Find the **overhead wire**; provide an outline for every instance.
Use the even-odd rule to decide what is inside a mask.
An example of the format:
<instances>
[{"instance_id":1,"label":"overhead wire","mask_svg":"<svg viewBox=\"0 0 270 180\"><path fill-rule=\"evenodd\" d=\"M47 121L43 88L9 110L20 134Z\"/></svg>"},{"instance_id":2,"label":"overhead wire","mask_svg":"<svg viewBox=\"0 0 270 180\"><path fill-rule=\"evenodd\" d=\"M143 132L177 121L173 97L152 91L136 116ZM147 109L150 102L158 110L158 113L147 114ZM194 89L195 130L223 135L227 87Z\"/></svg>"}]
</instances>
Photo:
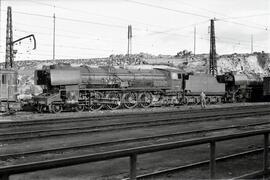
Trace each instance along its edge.
<instances>
[{"instance_id":1,"label":"overhead wire","mask_svg":"<svg viewBox=\"0 0 270 180\"><path fill-rule=\"evenodd\" d=\"M218 17L218 19L226 19L224 20L229 19L237 19L237 17L233 18L235 17L230 17L227 15L226 14L211 10L209 10L209 9L196 6L190 4L182 1L181 2L181 4L183 4L193 8L201 9L201 10L209 12L219 16L222 16L222 18ZM253 24L258 26L259 27L265 27L264 25L258 24L253 22ZM179 3L180 3L180 2L176 1L174 2ZM245 16L248 17L254 17L252 16ZM264 14L268 14L270 13L266 13ZM254 16L256 16L255 14ZM241 18L240 16L239 18ZM243 24L242 22L241 24Z\"/></svg>"},{"instance_id":2,"label":"overhead wire","mask_svg":"<svg viewBox=\"0 0 270 180\"><path fill-rule=\"evenodd\" d=\"M121 25L109 24L92 21L79 19L68 18L66 17L57 17L57 19L68 21L74 22L79 23L77 22L92 24L103 26L118 28L125 28L126 30L126 26ZM14 13L28 15L41 17L48 18L53 18L53 16L45 15L41 14L33 13L18 11L13 11Z\"/></svg>"},{"instance_id":3,"label":"overhead wire","mask_svg":"<svg viewBox=\"0 0 270 180\"><path fill-rule=\"evenodd\" d=\"M63 17L58 17L58 19L60 19L70 21L83 23L87 23L99 25L111 27L124 28L126 29L126 26L111 24L109 24L97 22L85 20L76 19ZM125 0L127 1L142 5L158 8L167 10L179 13L192 15L197 16L199 16L199 14L187 12L185 11L177 10L160 6L146 3L142 3L137 1L131 0ZM15 13L31 15L36 16L50 18L52 18L52 16L45 15L32 13L21 12L15 11ZM154 31L148 30L152 32L152 33L163 34L172 34L167 32L170 30L164 31ZM58 36L74 38L79 38L77 37L58 34ZM234 22L228 21L219 18L217 20L226 22L235 23L237 22ZM180 36L192 37L194 36L190 36L179 34L177 34ZM250 27L255 28L259 28L255 26L249 25ZM248 26L246 25L241 23L236 23L238 24L241 25ZM199 17L210 18L207 16L201 16ZM193 24L192 24L193 26L195 25ZM189 26L191 26L190 24ZM184 26L183 28L185 28ZM47 34L49 34L48 32ZM176 33L175 35L177 35Z\"/></svg>"},{"instance_id":4,"label":"overhead wire","mask_svg":"<svg viewBox=\"0 0 270 180\"><path fill-rule=\"evenodd\" d=\"M169 28L166 26L167 27L163 26L154 24L144 23L139 21L129 20L131 19L120 18L112 16L106 16L94 13L89 13L87 10L87 12L82 10L78 10L73 8L65 8L67 7L53 5L42 2L43 3L39 2L33 0L29 0L34 3L43 5L51 7L53 7L66 10L73 11L75 10L76 11L81 13L82 12L86 14L92 14L112 19L118 19L123 20L129 22L129 23L133 21L134 22L148 26L155 26L165 28ZM192 23L194 24L190 25L183 27L171 27L171 30L167 30L169 31L176 30L180 30L193 25L193 26L196 25L201 24L199 23L203 23L206 21L201 22L201 21L197 23ZM143 30L141 29L140 29L138 30Z\"/></svg>"},{"instance_id":5,"label":"overhead wire","mask_svg":"<svg viewBox=\"0 0 270 180\"><path fill-rule=\"evenodd\" d=\"M228 23L235 24L242 26L248 27L251 28L258 29L266 31L268 31L268 27L267 26L261 27L256 26L248 24L238 23L240 22L229 21L225 19L216 19L216 21L220 21Z\"/></svg>"},{"instance_id":6,"label":"overhead wire","mask_svg":"<svg viewBox=\"0 0 270 180\"><path fill-rule=\"evenodd\" d=\"M265 16L269 16L270 14L270 13L260 13L262 14L258 14L248 15L242 16L230 17L224 18L225 20L230 19L238 19L249 18L254 17Z\"/></svg>"},{"instance_id":7,"label":"overhead wire","mask_svg":"<svg viewBox=\"0 0 270 180\"><path fill-rule=\"evenodd\" d=\"M156 8L166 10L177 13L189 15L195 16L203 18L207 18L208 19L212 17L203 15L190 12L186 11L184 11L176 9L169 8L153 4L146 3L140 2L133 0L125 0L128 2L140 5L145 6Z\"/></svg>"},{"instance_id":8,"label":"overhead wire","mask_svg":"<svg viewBox=\"0 0 270 180\"><path fill-rule=\"evenodd\" d=\"M85 14L99 16L99 17L103 17L111 19L115 19L127 22L135 22L135 23L144 25L149 26L149 24L147 23L142 22L137 20L131 19L121 18L123 17L109 16L103 15L96 13L91 12L82 10L83 9L69 8L65 7L57 5L58 6L49 4L42 2L35 1L33 0L29 0L33 3L34 3L47 6L52 7L54 7L59 9L63 9L65 10L74 12L74 11ZM164 27L164 26L153 24L151 24L151 26Z\"/></svg>"}]
</instances>

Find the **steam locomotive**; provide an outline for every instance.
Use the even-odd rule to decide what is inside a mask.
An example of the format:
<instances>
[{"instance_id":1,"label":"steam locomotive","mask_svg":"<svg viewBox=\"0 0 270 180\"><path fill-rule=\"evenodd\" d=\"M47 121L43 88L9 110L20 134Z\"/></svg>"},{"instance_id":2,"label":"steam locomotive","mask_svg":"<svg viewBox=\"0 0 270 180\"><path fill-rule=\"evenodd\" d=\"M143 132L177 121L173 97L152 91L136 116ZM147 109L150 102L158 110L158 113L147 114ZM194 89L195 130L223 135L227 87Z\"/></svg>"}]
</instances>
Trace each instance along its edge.
<instances>
[{"instance_id":1,"label":"steam locomotive","mask_svg":"<svg viewBox=\"0 0 270 180\"><path fill-rule=\"evenodd\" d=\"M203 91L206 93L208 102L213 103L221 102L224 97L225 91L225 84L217 81L215 77L207 74L192 75L182 71L173 69L161 69L157 68L151 69L129 69L109 67L91 67L87 66L73 67L68 64L54 64L56 65L45 66L40 70L35 70L35 84L43 86L43 93L34 97L34 102L36 109L40 112L48 111L56 113L68 108L72 108L76 111L91 110L99 110L105 107L112 110L120 108L121 106L130 109L138 106L146 108L152 105L173 105L199 103L199 94Z\"/></svg>"},{"instance_id":2,"label":"steam locomotive","mask_svg":"<svg viewBox=\"0 0 270 180\"><path fill-rule=\"evenodd\" d=\"M207 95L206 99L208 103L232 102L255 101L269 99L270 95L270 78L265 77L263 81L259 79L248 79L246 76L238 74L236 75L230 72L214 77L208 74L191 74L180 70L159 68L149 69L129 69L109 67L108 66L100 67L91 67L87 66L73 67L69 64L57 64L49 66L45 66L40 70L35 70L35 84L42 86L44 92L33 98L35 108L40 112L50 111L55 113L67 109L72 109L76 111L91 110L99 110L103 108L113 109L117 109L121 107L131 109L139 106L145 108L151 106L193 104L200 103L199 96L202 90ZM0 112L14 112L21 109L21 105L17 98L17 71L10 69L0 69Z\"/></svg>"}]
</instances>

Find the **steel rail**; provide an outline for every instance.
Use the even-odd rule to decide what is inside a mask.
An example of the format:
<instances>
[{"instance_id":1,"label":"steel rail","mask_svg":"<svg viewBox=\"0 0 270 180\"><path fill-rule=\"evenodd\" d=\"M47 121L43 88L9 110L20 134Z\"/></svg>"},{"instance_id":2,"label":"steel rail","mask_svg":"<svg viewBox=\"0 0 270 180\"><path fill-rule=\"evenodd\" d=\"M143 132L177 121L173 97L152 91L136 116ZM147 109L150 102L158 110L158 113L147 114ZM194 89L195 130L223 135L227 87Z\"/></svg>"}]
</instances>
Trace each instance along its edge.
<instances>
[{"instance_id":1,"label":"steel rail","mask_svg":"<svg viewBox=\"0 0 270 180\"><path fill-rule=\"evenodd\" d=\"M217 128L213 128L200 130L195 130L165 134L154 136L148 136L136 138L130 138L113 141L102 142L85 144L76 146L72 146L57 148L46 149L35 151L31 151L19 153L8 154L4 154L0 155L0 160L4 161L8 159L16 158L20 158L22 155L25 159L25 156L35 155L39 155L49 153L54 153L72 150L87 148L91 148L100 146L119 145L123 144L124 143L130 143L154 140L165 138L169 138L186 135L193 134L205 133L219 131L233 129L237 129L257 126L270 124L270 122L262 122L260 123L253 123L241 125L230 125L226 127Z\"/></svg>"},{"instance_id":2,"label":"steel rail","mask_svg":"<svg viewBox=\"0 0 270 180\"><path fill-rule=\"evenodd\" d=\"M151 173L147 173L139 175L136 177L137 179L152 178L169 173L173 173L179 171L187 170L193 168L197 168L206 165L207 165L211 162L208 160L203 160L205 161L200 161L193 163L185 165L175 167L157 171ZM251 150L250 150L238 153L217 157L215 161L220 162L235 158L238 158L243 156L250 155L258 153L263 152L264 148L259 148ZM129 178L125 178L121 180L129 180ZM243 179L242 176L240 177L236 177L242 179ZM269 147L268 148L269 150Z\"/></svg>"},{"instance_id":3,"label":"steel rail","mask_svg":"<svg viewBox=\"0 0 270 180\"><path fill-rule=\"evenodd\" d=\"M207 113L204 111L200 111L200 114L202 115L198 116L194 116L193 118L196 118L201 117ZM170 115L171 120L173 118L171 117L179 118L179 116L174 114L173 115L169 114L167 115ZM226 111L222 113L224 113L224 115L226 115L228 114L228 111ZM153 116L149 116L151 119L155 118ZM133 118L137 118L135 119L138 120L138 117L134 116ZM214 113L215 116L217 112L216 111L212 112ZM137 121L135 122L133 122L134 123L138 124L139 122ZM246 112L246 108L245 110L241 109L242 111ZM241 111L239 112L233 112L235 113L239 113L240 115ZM140 120L145 122L145 119ZM120 120L122 119L115 119L119 121ZM268 109L269 108L265 109L267 111ZM187 113L187 115L191 115L189 114ZM148 116L144 116L144 117L148 117ZM187 118L189 117L185 117L183 118ZM113 121L115 120L111 120L109 121ZM128 123L127 121L124 123ZM256 112L258 111L259 113L258 109ZM163 114L162 114L163 116L165 115ZM160 115L157 116L160 117ZM4 134L3 131L2 134ZM130 122L129 123L131 123L132 123L132 122ZM67 130L69 129L64 129ZM260 110L262 110L261 108ZM191 116L190 118L192 118ZM75 122L77 122L76 120ZM38 123L37 125L39 125ZM55 125L54 123L53 125ZM254 112L254 109L253 110ZM220 112L219 113L220 115ZM209 113L208 114L209 116ZM66 123L65 124L66 126Z\"/></svg>"},{"instance_id":4,"label":"steel rail","mask_svg":"<svg viewBox=\"0 0 270 180\"><path fill-rule=\"evenodd\" d=\"M124 113L126 114L119 113L107 115L96 115L92 116L74 117L62 117L46 119L38 120L18 120L7 122L0 122L0 128L4 128L8 126L20 126L33 125L48 124L57 123L78 122L82 122L86 121L87 122L96 121L102 119L103 121L106 120L110 120L114 118L122 118L126 117L127 118L135 117L156 116L167 114L176 114L176 115L180 114L182 115L187 114L202 113L201 109L192 109L190 110L175 110L152 112L147 111L145 112L140 112ZM269 108L270 106L270 105L257 105L253 106L249 105L250 106L240 106L228 107L214 108L204 109L203 113L204 112L214 112L218 111L239 110L252 109Z\"/></svg>"},{"instance_id":5,"label":"steel rail","mask_svg":"<svg viewBox=\"0 0 270 180\"><path fill-rule=\"evenodd\" d=\"M200 117L190 117L179 120L179 118L167 118L159 120L154 120L142 122L119 123L110 124L97 126L77 127L73 128L65 128L49 130L28 131L22 132L8 133L4 133L0 134L0 142L19 140L24 140L28 139L41 138L61 136L66 135L72 135L88 133L104 132L109 131L128 129L138 128L142 128L158 126L165 125L171 125L187 123L200 122L217 120L220 118L226 119L230 118L234 118L254 116L265 115L270 114L269 110L261 112L260 111L235 113L227 114L229 113L209 116ZM76 131L74 132L67 132L69 131ZM53 132L57 132L54 135Z\"/></svg>"},{"instance_id":6,"label":"steel rail","mask_svg":"<svg viewBox=\"0 0 270 180\"><path fill-rule=\"evenodd\" d=\"M0 179L8 180L10 175L36 171L39 170L44 170L63 167L81 164L85 163L101 161L114 159L126 157L130 157L130 176L131 180L136 179L137 171L137 156L143 154L156 152L173 149L187 147L204 144L211 144L210 149L212 149L210 155L210 178L213 179L215 178L215 173L216 169L215 165L216 159L215 154L215 150L216 146L211 145L219 142L234 139L243 138L260 135L264 135L264 155L263 162L264 162L262 170L258 172L254 172L253 175L257 175L258 173L265 174L269 172L268 161L268 142L268 138L270 131L269 129L267 130L260 130L250 131L242 133L238 133L226 135L208 137L204 138L198 138L180 141L146 146L121 150L112 151L103 153L99 153L72 157L67 158L63 158L52 160L43 161L32 163L28 163L20 165L16 165L4 167L0 167Z\"/></svg>"}]
</instances>

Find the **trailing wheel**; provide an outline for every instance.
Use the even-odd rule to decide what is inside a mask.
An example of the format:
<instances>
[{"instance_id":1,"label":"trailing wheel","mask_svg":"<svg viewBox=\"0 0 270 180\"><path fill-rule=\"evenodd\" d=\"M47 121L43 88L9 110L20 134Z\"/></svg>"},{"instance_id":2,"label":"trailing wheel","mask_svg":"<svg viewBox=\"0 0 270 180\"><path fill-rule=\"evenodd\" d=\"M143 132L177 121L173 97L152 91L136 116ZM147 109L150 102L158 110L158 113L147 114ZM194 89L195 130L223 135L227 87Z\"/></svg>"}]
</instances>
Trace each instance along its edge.
<instances>
[{"instance_id":1,"label":"trailing wheel","mask_svg":"<svg viewBox=\"0 0 270 180\"><path fill-rule=\"evenodd\" d=\"M99 101L103 96L103 94L99 92L94 92L94 94L91 99L93 99L93 102L90 103L88 108L90 109L88 110L96 111L102 109L104 105L99 102Z\"/></svg>"},{"instance_id":2,"label":"trailing wheel","mask_svg":"<svg viewBox=\"0 0 270 180\"><path fill-rule=\"evenodd\" d=\"M185 105L189 105L189 97L185 96L183 100L183 104Z\"/></svg>"},{"instance_id":3,"label":"trailing wheel","mask_svg":"<svg viewBox=\"0 0 270 180\"><path fill-rule=\"evenodd\" d=\"M133 92L128 93L124 94L123 98L123 102L124 106L128 109L131 109L137 106L138 103L137 98L138 100L137 95L137 94Z\"/></svg>"},{"instance_id":4,"label":"trailing wheel","mask_svg":"<svg viewBox=\"0 0 270 180\"><path fill-rule=\"evenodd\" d=\"M43 106L38 104L36 107L37 112L39 113L43 113Z\"/></svg>"},{"instance_id":5,"label":"trailing wheel","mask_svg":"<svg viewBox=\"0 0 270 180\"><path fill-rule=\"evenodd\" d=\"M60 104L52 104L51 107L51 112L56 113L60 113L63 109L62 105Z\"/></svg>"},{"instance_id":6,"label":"trailing wheel","mask_svg":"<svg viewBox=\"0 0 270 180\"><path fill-rule=\"evenodd\" d=\"M110 92L110 93L106 95L106 98L110 100L112 103L108 103L107 105L108 109L113 110L118 109L121 105L121 98L120 94L119 94L116 92Z\"/></svg>"},{"instance_id":7,"label":"trailing wheel","mask_svg":"<svg viewBox=\"0 0 270 180\"><path fill-rule=\"evenodd\" d=\"M76 112L83 112L85 108L83 104L79 104L74 108Z\"/></svg>"},{"instance_id":8,"label":"trailing wheel","mask_svg":"<svg viewBox=\"0 0 270 180\"><path fill-rule=\"evenodd\" d=\"M221 97L217 97L217 104L223 103L222 102L222 98Z\"/></svg>"},{"instance_id":9,"label":"trailing wheel","mask_svg":"<svg viewBox=\"0 0 270 180\"><path fill-rule=\"evenodd\" d=\"M152 94L148 92L142 92L144 93L140 93L138 100L139 98L139 105L144 108L148 108L152 103L153 99Z\"/></svg>"},{"instance_id":10,"label":"trailing wheel","mask_svg":"<svg viewBox=\"0 0 270 180\"><path fill-rule=\"evenodd\" d=\"M207 95L205 99L206 103L206 104L210 104L211 102L210 96L209 98Z\"/></svg>"}]
</instances>

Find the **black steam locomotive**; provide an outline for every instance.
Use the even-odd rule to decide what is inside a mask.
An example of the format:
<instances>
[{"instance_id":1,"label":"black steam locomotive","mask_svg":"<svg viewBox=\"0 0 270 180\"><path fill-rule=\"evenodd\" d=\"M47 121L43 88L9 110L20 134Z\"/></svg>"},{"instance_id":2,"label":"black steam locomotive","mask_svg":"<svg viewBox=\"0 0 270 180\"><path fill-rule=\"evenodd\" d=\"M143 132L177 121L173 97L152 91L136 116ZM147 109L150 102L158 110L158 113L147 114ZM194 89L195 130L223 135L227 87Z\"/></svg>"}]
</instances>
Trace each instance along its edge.
<instances>
[{"instance_id":1,"label":"black steam locomotive","mask_svg":"<svg viewBox=\"0 0 270 180\"><path fill-rule=\"evenodd\" d=\"M38 111L60 112L64 109L71 108L77 111L90 110L99 110L105 107L112 110L122 107L130 109L138 106L146 108L152 105L174 105L195 103L199 103L199 94L203 91L206 93L208 102L214 103L221 102L225 93L225 84L217 82L216 78L207 74L191 75L179 70L171 69L129 69L109 67L89 67L87 66L73 67L68 64L55 64L57 65L44 66L42 70L35 71L35 84L43 86L43 93L34 98L34 103Z\"/></svg>"}]
</instances>

